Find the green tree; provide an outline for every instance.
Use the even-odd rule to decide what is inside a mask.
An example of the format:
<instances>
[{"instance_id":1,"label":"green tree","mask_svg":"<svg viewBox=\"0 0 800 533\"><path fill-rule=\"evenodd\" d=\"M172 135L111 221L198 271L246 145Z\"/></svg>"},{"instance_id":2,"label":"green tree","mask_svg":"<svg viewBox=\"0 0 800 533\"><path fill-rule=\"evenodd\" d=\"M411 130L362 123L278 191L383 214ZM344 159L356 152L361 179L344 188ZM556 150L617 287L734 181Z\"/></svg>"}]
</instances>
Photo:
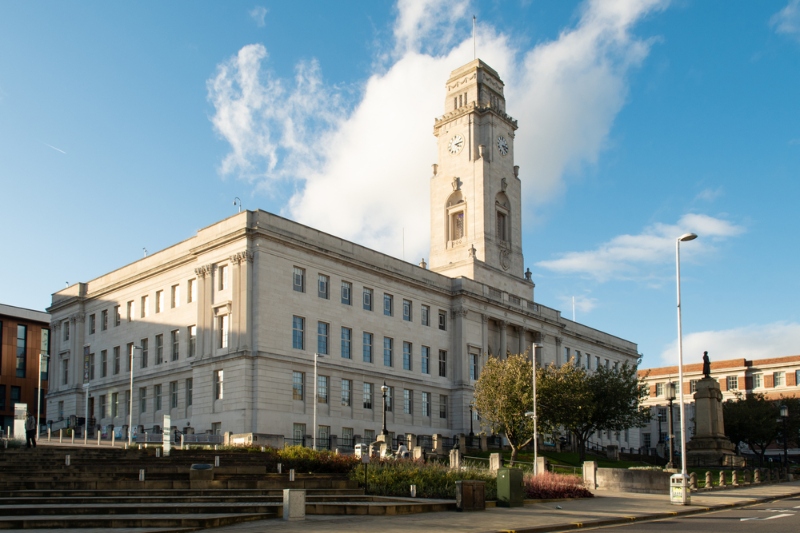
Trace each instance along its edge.
<instances>
[{"instance_id":1,"label":"green tree","mask_svg":"<svg viewBox=\"0 0 800 533\"><path fill-rule=\"evenodd\" d=\"M766 398L763 393L757 393L744 395L738 392L736 399L729 400L723 403L723 417L726 436L738 446L740 442L745 443L758 456L760 465L762 465L767 447L774 443L778 437L779 431L777 419L779 415L779 404Z\"/></svg>"},{"instance_id":2,"label":"green tree","mask_svg":"<svg viewBox=\"0 0 800 533\"><path fill-rule=\"evenodd\" d=\"M538 371L537 393L540 419L545 426L563 427L575 437L581 461L585 460L587 442L591 434L600 431L620 431L630 428L644 426L650 419L650 411L640 403L648 394L646 383L638 378L636 367L626 363L615 368L601 367L591 372L570 362L561 366L552 364Z\"/></svg>"},{"instance_id":3,"label":"green tree","mask_svg":"<svg viewBox=\"0 0 800 533\"><path fill-rule=\"evenodd\" d=\"M506 360L490 357L475 385L475 404L481 418L481 424L506 437L512 450L511 465L516 459L518 450L533 440L533 420L525 416L525 412L532 410L532 365L526 354L520 355L510 355Z\"/></svg>"}]
</instances>

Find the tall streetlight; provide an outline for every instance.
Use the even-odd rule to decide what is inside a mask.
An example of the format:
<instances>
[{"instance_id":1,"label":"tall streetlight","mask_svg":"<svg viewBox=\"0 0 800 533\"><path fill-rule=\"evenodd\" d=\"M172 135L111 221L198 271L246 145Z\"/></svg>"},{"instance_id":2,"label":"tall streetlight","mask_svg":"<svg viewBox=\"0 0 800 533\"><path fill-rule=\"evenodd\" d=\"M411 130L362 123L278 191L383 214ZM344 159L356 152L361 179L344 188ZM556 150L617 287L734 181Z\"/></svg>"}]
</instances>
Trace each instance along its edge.
<instances>
[{"instance_id":1,"label":"tall streetlight","mask_svg":"<svg viewBox=\"0 0 800 533\"><path fill-rule=\"evenodd\" d=\"M389 389L384 380L383 386L382 384L381 388L383 401L383 415L382 428L381 435L387 436L388 434L386 424L387 402L387 393Z\"/></svg>"},{"instance_id":2,"label":"tall streetlight","mask_svg":"<svg viewBox=\"0 0 800 533\"><path fill-rule=\"evenodd\" d=\"M130 390L129 413L128 436L128 446L132 446L132 421L133 403L134 391L133 387L134 373L134 355L136 349L143 350L143 347L139 346L132 346L132 350L130 354ZM88 429L88 417L85 423L86 423Z\"/></svg>"},{"instance_id":3,"label":"tall streetlight","mask_svg":"<svg viewBox=\"0 0 800 533\"><path fill-rule=\"evenodd\" d=\"M538 428L537 405L537 395L536 391L537 387L536 371L537 365L537 349L541 349L544 345L537 343L533 343L532 364L532 385L533 407L533 411L524 413L525 415L531 417L533 419L534 429L534 436L533 440L534 448L534 476L538 475Z\"/></svg>"},{"instance_id":4,"label":"tall streetlight","mask_svg":"<svg viewBox=\"0 0 800 533\"><path fill-rule=\"evenodd\" d=\"M318 434L317 423L317 404L319 403L318 394L318 359L324 357L324 354L315 353L314 354L314 388L313 411L313 426L312 430L313 448L316 452L317 448L317 438Z\"/></svg>"},{"instance_id":5,"label":"tall streetlight","mask_svg":"<svg viewBox=\"0 0 800 533\"><path fill-rule=\"evenodd\" d=\"M696 239L697 235L693 233L687 233L677 238L676 243L676 272L677 294L677 310L678 342L679 400L680 419L681 429L681 496L680 501L673 500L674 503L680 503L687 506L690 502L690 496L688 492L688 479L686 459L686 433L684 395L682 340L681 301L680 276L680 243L690 241Z\"/></svg>"},{"instance_id":6,"label":"tall streetlight","mask_svg":"<svg viewBox=\"0 0 800 533\"><path fill-rule=\"evenodd\" d=\"M674 442L675 434L674 436L673 402L676 398L674 382L668 382L666 385L666 398L668 401L669 406L668 415L669 445L669 461L666 467L668 469L674 469Z\"/></svg>"},{"instance_id":7,"label":"tall streetlight","mask_svg":"<svg viewBox=\"0 0 800 533\"><path fill-rule=\"evenodd\" d=\"M470 401L469 405L470 419L470 431L469 435L470 439L474 438L473 423L473 411L475 407L474 404L474 400Z\"/></svg>"},{"instance_id":8,"label":"tall streetlight","mask_svg":"<svg viewBox=\"0 0 800 533\"><path fill-rule=\"evenodd\" d=\"M44 353L39 353L39 367L38 384L37 395L38 393L37 402L37 440L39 435L41 426L40 423L41 401L42 395L41 391L42 375L42 358L49 362L49 355ZM48 366L48 372L49 370L49 364ZM49 373L48 378L49 380Z\"/></svg>"},{"instance_id":9,"label":"tall streetlight","mask_svg":"<svg viewBox=\"0 0 800 533\"><path fill-rule=\"evenodd\" d=\"M789 418L788 410L788 406L782 405L780 408L780 416L782 420L783 424L784 463L786 468L788 468L788 461L787 426L788 416Z\"/></svg>"}]
</instances>

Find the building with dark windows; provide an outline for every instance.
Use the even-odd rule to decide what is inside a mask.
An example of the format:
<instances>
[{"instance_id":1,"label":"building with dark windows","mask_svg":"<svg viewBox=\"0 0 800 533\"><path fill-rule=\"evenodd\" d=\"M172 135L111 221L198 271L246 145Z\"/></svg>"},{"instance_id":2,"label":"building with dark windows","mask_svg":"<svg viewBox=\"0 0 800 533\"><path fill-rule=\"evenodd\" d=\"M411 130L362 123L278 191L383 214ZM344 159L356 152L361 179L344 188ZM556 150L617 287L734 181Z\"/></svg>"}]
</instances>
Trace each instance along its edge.
<instances>
[{"instance_id":1,"label":"building with dark windows","mask_svg":"<svg viewBox=\"0 0 800 533\"><path fill-rule=\"evenodd\" d=\"M37 398L43 400L48 385L48 364L47 357L42 357L41 364L42 378L40 392L39 387L39 374L40 354L48 354L50 350L50 315L44 312L21 308L0 304L0 422L5 433L10 426L13 433L14 403L26 403L31 412L36 413ZM41 415L42 425L46 419L46 409L43 401Z\"/></svg>"},{"instance_id":2,"label":"building with dark windows","mask_svg":"<svg viewBox=\"0 0 800 533\"><path fill-rule=\"evenodd\" d=\"M508 115L499 74L478 59L454 71L447 81L443 115L433 124L439 154L431 179L431 262L415 265L264 211L244 211L199 231L193 237L90 281L58 290L52 297L52 385L48 396L49 418L82 417L86 406L99 425L126 426L131 408L134 428L159 426L168 413L174 427L205 431L283 435L298 443L316 432L324 446L334 434L342 446L360 438L372 442L382 428L384 382L388 433L449 436L469 432L474 385L488 357L505 357L510 353L531 353L534 342L544 346L535 353L540 364L572 360L588 369L638 361L636 344L564 318L560 312L535 302L530 270L525 271L522 250L522 185L520 169L514 163L516 121Z\"/></svg>"}]
</instances>

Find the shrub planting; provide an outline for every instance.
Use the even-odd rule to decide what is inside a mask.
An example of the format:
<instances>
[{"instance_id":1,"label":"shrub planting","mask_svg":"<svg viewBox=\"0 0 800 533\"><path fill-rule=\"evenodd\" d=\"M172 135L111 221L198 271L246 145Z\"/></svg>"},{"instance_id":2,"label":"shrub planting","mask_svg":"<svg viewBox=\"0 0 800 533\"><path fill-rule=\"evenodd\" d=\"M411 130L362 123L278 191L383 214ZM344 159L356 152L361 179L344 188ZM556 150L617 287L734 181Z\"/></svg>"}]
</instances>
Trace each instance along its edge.
<instances>
[{"instance_id":1,"label":"shrub planting","mask_svg":"<svg viewBox=\"0 0 800 533\"><path fill-rule=\"evenodd\" d=\"M554 499L591 497L594 495L590 491L583 486L582 479L577 476L553 473L551 472L542 472L538 476L528 475L524 475L524 488L527 499Z\"/></svg>"},{"instance_id":2,"label":"shrub planting","mask_svg":"<svg viewBox=\"0 0 800 533\"><path fill-rule=\"evenodd\" d=\"M496 477L487 470L466 468L461 470L452 470L440 463L426 463L420 460L386 460L371 462L367 467L368 489L370 494L390 496L408 496L412 484L417 486L417 497L426 498L455 499L456 481L462 480L476 480L485 482L485 492L487 501L496 499ZM360 465L352 470L350 478L363 484L364 478L364 467Z\"/></svg>"},{"instance_id":3,"label":"shrub planting","mask_svg":"<svg viewBox=\"0 0 800 533\"><path fill-rule=\"evenodd\" d=\"M352 455L336 454L326 450L315 451L311 448L296 446L287 447L280 449L265 447L263 451L261 447L225 446L218 450L233 453L248 453L259 454L263 456L263 460L268 472L276 472L278 463L282 463L282 470L285 474L292 468L298 473L332 473L347 474L359 463L359 459ZM172 451L180 454L180 449ZM189 448L194 451L197 448Z\"/></svg>"}]
</instances>

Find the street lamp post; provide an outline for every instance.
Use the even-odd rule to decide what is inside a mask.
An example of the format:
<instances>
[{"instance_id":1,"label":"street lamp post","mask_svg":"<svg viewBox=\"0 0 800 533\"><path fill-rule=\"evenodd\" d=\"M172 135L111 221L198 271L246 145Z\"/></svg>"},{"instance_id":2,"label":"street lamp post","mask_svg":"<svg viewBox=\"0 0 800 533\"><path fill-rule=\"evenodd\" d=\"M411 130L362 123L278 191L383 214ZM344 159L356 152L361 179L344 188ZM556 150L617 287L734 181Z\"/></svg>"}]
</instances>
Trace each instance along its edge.
<instances>
[{"instance_id":1,"label":"street lamp post","mask_svg":"<svg viewBox=\"0 0 800 533\"><path fill-rule=\"evenodd\" d=\"M139 346L132 346L132 350L130 354L130 390L129 413L128 436L128 446L132 446L132 423L133 403L134 391L133 387L134 373L134 355L136 349L143 350L143 347ZM88 428L88 417L85 422L85 427ZM88 389L87 394L88 396Z\"/></svg>"},{"instance_id":2,"label":"street lamp post","mask_svg":"<svg viewBox=\"0 0 800 533\"><path fill-rule=\"evenodd\" d=\"M674 469L674 442L675 434L674 436L673 402L675 399L675 385L672 381L666 384L666 398L669 404L668 411L669 449L669 461L665 468L669 469Z\"/></svg>"},{"instance_id":3,"label":"street lamp post","mask_svg":"<svg viewBox=\"0 0 800 533\"><path fill-rule=\"evenodd\" d=\"M788 410L788 406L782 405L780 408L780 414L783 424L783 433L784 455L784 466L788 469L788 459L787 426L788 416L789 418Z\"/></svg>"},{"instance_id":4,"label":"street lamp post","mask_svg":"<svg viewBox=\"0 0 800 533\"><path fill-rule=\"evenodd\" d=\"M318 397L318 368L317 364L319 358L324 357L324 354L314 353L314 388L313 411L313 424L312 433L313 449L317 451L317 438L318 434L317 423L317 405L319 400Z\"/></svg>"},{"instance_id":5,"label":"street lamp post","mask_svg":"<svg viewBox=\"0 0 800 533\"><path fill-rule=\"evenodd\" d=\"M682 488L682 504L687 505L690 503L690 497L688 491L688 479L686 459L686 434L683 369L682 340L681 303L680 270L680 243L690 241L696 239L697 235L693 233L687 233L677 238L676 243L676 273L677 295L677 315L678 337L678 365L679 379L678 386L681 438L681 466Z\"/></svg>"},{"instance_id":6,"label":"street lamp post","mask_svg":"<svg viewBox=\"0 0 800 533\"><path fill-rule=\"evenodd\" d=\"M388 433L386 425L387 401L387 393L389 389L384 380L383 386L382 384L381 388L383 401L383 414L382 429L381 434L387 437Z\"/></svg>"},{"instance_id":7,"label":"street lamp post","mask_svg":"<svg viewBox=\"0 0 800 533\"><path fill-rule=\"evenodd\" d=\"M532 418L534 426L534 435L533 439L534 449L534 467L533 465L534 476L538 475L538 428L537 405L537 382L536 375L537 361L536 357L537 353L536 350L541 349L544 345L537 343L533 343L532 364L532 383L533 411L527 412L524 415Z\"/></svg>"},{"instance_id":8,"label":"street lamp post","mask_svg":"<svg viewBox=\"0 0 800 533\"><path fill-rule=\"evenodd\" d=\"M37 440L39 435L41 426L40 423L41 401L42 395L41 391L42 375L42 359L49 360L49 355L44 353L39 353L39 367L38 384L37 395L38 393L37 402ZM48 377L49 380L49 374Z\"/></svg>"},{"instance_id":9,"label":"street lamp post","mask_svg":"<svg viewBox=\"0 0 800 533\"><path fill-rule=\"evenodd\" d=\"M470 431L469 435L470 439L474 438L473 423L473 417L474 403L472 400L469 404L470 420Z\"/></svg>"}]
</instances>

